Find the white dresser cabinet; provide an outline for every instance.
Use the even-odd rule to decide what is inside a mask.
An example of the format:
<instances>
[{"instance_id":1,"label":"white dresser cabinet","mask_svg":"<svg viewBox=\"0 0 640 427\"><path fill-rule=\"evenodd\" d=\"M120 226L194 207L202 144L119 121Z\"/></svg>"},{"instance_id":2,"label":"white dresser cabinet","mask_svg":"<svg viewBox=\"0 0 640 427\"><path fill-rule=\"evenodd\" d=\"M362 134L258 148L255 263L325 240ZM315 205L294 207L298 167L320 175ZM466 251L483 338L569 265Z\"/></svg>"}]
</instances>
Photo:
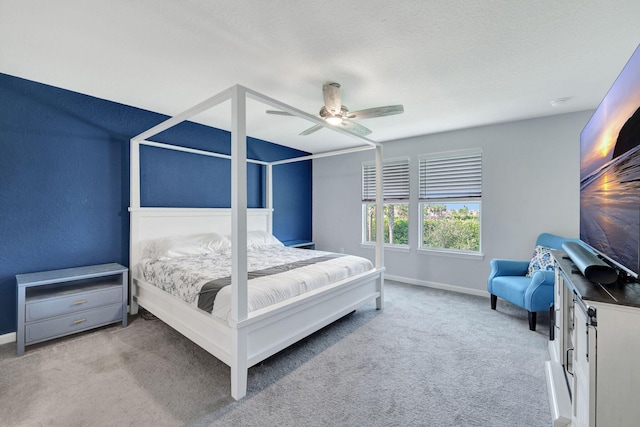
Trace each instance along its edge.
<instances>
[{"instance_id":1,"label":"white dresser cabinet","mask_svg":"<svg viewBox=\"0 0 640 427\"><path fill-rule=\"evenodd\" d=\"M549 344L550 358L546 370L554 426L589 427L638 426L640 422L640 405L637 400L640 386L640 283L618 283L611 285L600 285L587 281L562 251L553 251L556 262L555 325L553 339ZM568 405L562 401L568 399Z\"/></svg>"}]
</instances>

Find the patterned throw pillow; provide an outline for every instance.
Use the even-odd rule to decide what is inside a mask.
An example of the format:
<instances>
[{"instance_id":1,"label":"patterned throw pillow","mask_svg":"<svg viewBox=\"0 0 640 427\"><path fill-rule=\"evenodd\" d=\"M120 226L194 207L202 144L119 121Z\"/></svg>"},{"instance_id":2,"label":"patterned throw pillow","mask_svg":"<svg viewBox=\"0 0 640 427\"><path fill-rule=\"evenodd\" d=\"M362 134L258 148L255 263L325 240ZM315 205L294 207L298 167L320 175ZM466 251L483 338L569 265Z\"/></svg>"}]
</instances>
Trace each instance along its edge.
<instances>
[{"instance_id":1,"label":"patterned throw pillow","mask_svg":"<svg viewBox=\"0 0 640 427\"><path fill-rule=\"evenodd\" d=\"M538 245L537 245L534 250L531 261L528 267L526 277L532 277L536 270L546 270L553 271L554 269L553 259L550 251L554 249Z\"/></svg>"}]
</instances>

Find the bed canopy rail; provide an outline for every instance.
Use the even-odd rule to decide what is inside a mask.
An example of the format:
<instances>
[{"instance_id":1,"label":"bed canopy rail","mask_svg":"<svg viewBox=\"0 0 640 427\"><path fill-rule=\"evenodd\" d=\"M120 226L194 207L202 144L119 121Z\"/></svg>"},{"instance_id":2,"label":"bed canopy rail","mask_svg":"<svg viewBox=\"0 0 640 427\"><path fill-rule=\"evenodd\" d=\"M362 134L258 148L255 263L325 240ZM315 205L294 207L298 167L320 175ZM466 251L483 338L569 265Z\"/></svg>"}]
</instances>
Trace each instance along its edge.
<instances>
[{"instance_id":1,"label":"bed canopy rail","mask_svg":"<svg viewBox=\"0 0 640 427\"><path fill-rule=\"evenodd\" d=\"M382 145L363 136L328 125L324 120L242 86L236 84L181 113L166 120L130 139L130 211L132 215L158 209L141 207L140 192L140 145L147 145L159 148L228 159L231 163L231 232L230 239L232 243L231 262L231 313L229 323L232 346L231 354L223 359L231 361L232 395L236 400L246 395L247 379L247 370L250 366L248 356L248 334L255 323L255 318L249 318L248 307L247 264L247 248L246 243L248 230L247 215L252 210L247 208L247 163L256 163L266 166L266 210L272 212L272 167L284 164L367 150L375 150L376 168L376 218L383 218L382 175ZM362 145L270 162L247 159L247 98L251 98L344 135L361 140ZM231 100L231 155L224 154L151 141L154 136L228 100ZM377 221L375 266L378 284L376 307L381 310L383 304L383 276L384 266L383 243L383 221ZM134 253L134 226L132 221L132 231L131 252ZM138 309L132 298L131 307L132 313ZM269 231L272 218L269 214Z\"/></svg>"},{"instance_id":2,"label":"bed canopy rail","mask_svg":"<svg viewBox=\"0 0 640 427\"><path fill-rule=\"evenodd\" d=\"M246 215L246 162L265 165L267 170L266 208L272 209L272 166L374 149L376 153L376 200L383 200L382 191L382 144L343 129L327 125L325 120L240 85L235 85L223 91L131 138L130 209L140 209L140 144L144 145L228 159L232 162L232 204L233 217ZM362 146L336 150L276 161L266 162L246 158L246 97L254 99L270 106L325 127L330 130L363 141ZM232 119L232 154L229 155L150 141L148 139L228 100L232 101L231 113ZM383 223L378 222L376 232L376 246L375 264L379 269L384 265L383 252ZM383 203L376 203L376 217L383 218ZM238 187L237 177L243 177L243 187ZM243 232L234 228L233 236L237 236L234 231ZM241 192L235 191L240 188L245 189ZM234 153L238 148L241 152ZM243 234L246 234L246 227Z\"/></svg>"}]
</instances>

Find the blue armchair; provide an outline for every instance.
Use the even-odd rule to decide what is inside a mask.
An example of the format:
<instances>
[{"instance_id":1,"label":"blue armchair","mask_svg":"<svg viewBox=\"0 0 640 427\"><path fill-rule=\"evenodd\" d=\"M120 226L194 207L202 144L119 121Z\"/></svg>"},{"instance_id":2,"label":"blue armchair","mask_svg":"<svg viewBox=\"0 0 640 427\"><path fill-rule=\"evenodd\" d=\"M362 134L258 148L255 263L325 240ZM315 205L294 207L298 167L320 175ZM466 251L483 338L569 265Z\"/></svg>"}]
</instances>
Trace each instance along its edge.
<instances>
[{"instance_id":1,"label":"blue armchair","mask_svg":"<svg viewBox=\"0 0 640 427\"><path fill-rule=\"evenodd\" d=\"M537 312L548 311L554 300L554 272L549 270L536 270L530 278L526 276L530 262L530 260L524 261L500 259L490 260L491 270L488 280L488 290L491 295L491 309L495 310L498 297L527 310L530 330L535 331L536 327ZM542 233L537 238L536 245L542 246L554 249L562 249L562 244L567 241L579 241L579 239L571 239L547 233Z\"/></svg>"}]
</instances>

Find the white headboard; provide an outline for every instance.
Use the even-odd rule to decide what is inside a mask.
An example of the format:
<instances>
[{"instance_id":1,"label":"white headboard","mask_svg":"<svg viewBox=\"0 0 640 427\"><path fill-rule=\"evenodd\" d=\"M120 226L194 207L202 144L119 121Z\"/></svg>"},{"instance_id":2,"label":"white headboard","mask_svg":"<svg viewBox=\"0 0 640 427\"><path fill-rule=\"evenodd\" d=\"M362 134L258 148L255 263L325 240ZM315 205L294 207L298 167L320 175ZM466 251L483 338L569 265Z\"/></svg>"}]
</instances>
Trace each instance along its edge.
<instances>
[{"instance_id":1,"label":"white headboard","mask_svg":"<svg viewBox=\"0 0 640 427\"><path fill-rule=\"evenodd\" d=\"M217 208L139 208L130 210L130 268L133 269L140 259L142 251L148 241L165 237L195 234L209 232L215 232L225 235L231 235L231 209ZM247 209L247 230L252 231L256 230L272 232L272 215L273 209Z\"/></svg>"}]
</instances>

